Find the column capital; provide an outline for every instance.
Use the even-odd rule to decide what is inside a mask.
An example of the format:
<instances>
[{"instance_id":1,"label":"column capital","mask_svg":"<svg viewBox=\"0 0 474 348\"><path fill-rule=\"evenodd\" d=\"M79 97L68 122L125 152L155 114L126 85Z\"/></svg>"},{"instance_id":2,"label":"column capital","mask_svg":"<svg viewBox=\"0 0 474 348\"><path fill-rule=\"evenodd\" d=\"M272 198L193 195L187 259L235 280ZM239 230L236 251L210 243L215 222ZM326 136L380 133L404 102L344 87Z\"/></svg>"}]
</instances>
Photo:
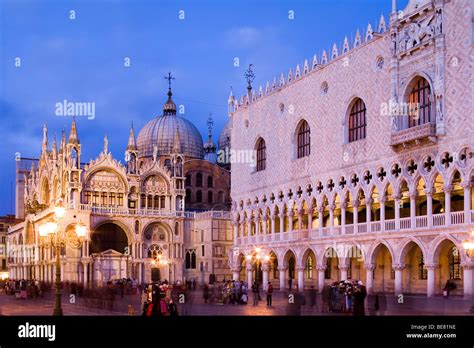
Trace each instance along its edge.
<instances>
[{"instance_id":1,"label":"column capital","mask_svg":"<svg viewBox=\"0 0 474 348\"><path fill-rule=\"evenodd\" d=\"M256 268L251 264L248 264L246 265L246 269L247 273L248 271L252 271Z\"/></svg>"},{"instance_id":2,"label":"column capital","mask_svg":"<svg viewBox=\"0 0 474 348\"><path fill-rule=\"evenodd\" d=\"M317 267L316 265L316 270L321 271L325 271L327 267L326 265L318 265Z\"/></svg>"},{"instance_id":3,"label":"column capital","mask_svg":"<svg viewBox=\"0 0 474 348\"><path fill-rule=\"evenodd\" d=\"M338 268L340 270L346 270L350 267L347 265L341 264L343 265L339 265Z\"/></svg>"},{"instance_id":4,"label":"column capital","mask_svg":"<svg viewBox=\"0 0 474 348\"><path fill-rule=\"evenodd\" d=\"M347 209L348 204L346 203L348 202L344 202L340 204L340 208L343 209Z\"/></svg>"},{"instance_id":5,"label":"column capital","mask_svg":"<svg viewBox=\"0 0 474 348\"><path fill-rule=\"evenodd\" d=\"M240 273L242 269L242 267L240 266L235 267L231 268L231 272L234 273L234 272L238 272Z\"/></svg>"},{"instance_id":6,"label":"column capital","mask_svg":"<svg viewBox=\"0 0 474 348\"><path fill-rule=\"evenodd\" d=\"M435 263L437 264L425 264L424 267L425 269L430 270L434 270L438 268L439 264Z\"/></svg>"},{"instance_id":7,"label":"column capital","mask_svg":"<svg viewBox=\"0 0 474 348\"><path fill-rule=\"evenodd\" d=\"M351 201L351 205L356 208L358 208L360 205L360 201L358 200L353 200L355 201Z\"/></svg>"},{"instance_id":8,"label":"column capital","mask_svg":"<svg viewBox=\"0 0 474 348\"><path fill-rule=\"evenodd\" d=\"M318 206L317 209L318 213L322 214L324 210L324 207L322 206Z\"/></svg>"},{"instance_id":9,"label":"column capital","mask_svg":"<svg viewBox=\"0 0 474 348\"><path fill-rule=\"evenodd\" d=\"M268 272L270 268L271 267L267 264L269 263L263 263L261 268L263 272Z\"/></svg>"},{"instance_id":10,"label":"column capital","mask_svg":"<svg viewBox=\"0 0 474 348\"><path fill-rule=\"evenodd\" d=\"M417 192L410 192L409 195L410 200L414 200L418 197Z\"/></svg>"},{"instance_id":11,"label":"column capital","mask_svg":"<svg viewBox=\"0 0 474 348\"><path fill-rule=\"evenodd\" d=\"M333 203L329 205L329 209L332 211L334 211L336 209L336 205Z\"/></svg>"},{"instance_id":12,"label":"column capital","mask_svg":"<svg viewBox=\"0 0 474 348\"><path fill-rule=\"evenodd\" d=\"M368 271L373 271L375 268L375 264L369 263L368 264L364 264L364 268Z\"/></svg>"},{"instance_id":13,"label":"column capital","mask_svg":"<svg viewBox=\"0 0 474 348\"><path fill-rule=\"evenodd\" d=\"M380 203L385 204L387 201L387 197L388 196L384 195L380 197L379 200Z\"/></svg>"},{"instance_id":14,"label":"column capital","mask_svg":"<svg viewBox=\"0 0 474 348\"><path fill-rule=\"evenodd\" d=\"M304 271L305 269L306 268L302 266L298 266L297 268L296 266L296 270L299 272L300 271Z\"/></svg>"},{"instance_id":15,"label":"column capital","mask_svg":"<svg viewBox=\"0 0 474 348\"><path fill-rule=\"evenodd\" d=\"M444 185L443 187L443 191L446 193L451 193L453 189L453 186L451 185Z\"/></svg>"},{"instance_id":16,"label":"column capital","mask_svg":"<svg viewBox=\"0 0 474 348\"><path fill-rule=\"evenodd\" d=\"M373 203L373 199L371 198L366 198L366 206L368 206L372 204Z\"/></svg>"},{"instance_id":17,"label":"column capital","mask_svg":"<svg viewBox=\"0 0 474 348\"><path fill-rule=\"evenodd\" d=\"M472 185L470 181L463 181L461 184L461 186L465 189L469 189L473 186Z\"/></svg>"},{"instance_id":18,"label":"column capital","mask_svg":"<svg viewBox=\"0 0 474 348\"><path fill-rule=\"evenodd\" d=\"M401 194L397 193L398 194L393 194L392 197L394 200L400 200L401 198Z\"/></svg>"},{"instance_id":19,"label":"column capital","mask_svg":"<svg viewBox=\"0 0 474 348\"><path fill-rule=\"evenodd\" d=\"M283 266L279 266L278 269L280 271L285 271L289 268Z\"/></svg>"},{"instance_id":20,"label":"column capital","mask_svg":"<svg viewBox=\"0 0 474 348\"><path fill-rule=\"evenodd\" d=\"M474 263L472 262L462 262L461 265L462 269L465 270L474 270Z\"/></svg>"},{"instance_id":21,"label":"column capital","mask_svg":"<svg viewBox=\"0 0 474 348\"><path fill-rule=\"evenodd\" d=\"M395 271L400 271L406 268L406 265L404 264L393 264L392 267Z\"/></svg>"}]
</instances>

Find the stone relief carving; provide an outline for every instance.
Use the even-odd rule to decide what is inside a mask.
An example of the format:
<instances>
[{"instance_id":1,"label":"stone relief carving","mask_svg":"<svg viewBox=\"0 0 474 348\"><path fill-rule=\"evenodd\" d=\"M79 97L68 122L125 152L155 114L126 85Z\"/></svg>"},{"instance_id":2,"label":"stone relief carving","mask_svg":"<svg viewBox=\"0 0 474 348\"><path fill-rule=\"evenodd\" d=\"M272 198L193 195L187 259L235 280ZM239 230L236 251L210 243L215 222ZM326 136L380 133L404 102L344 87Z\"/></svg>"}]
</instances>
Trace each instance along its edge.
<instances>
[{"instance_id":1,"label":"stone relief carving","mask_svg":"<svg viewBox=\"0 0 474 348\"><path fill-rule=\"evenodd\" d=\"M399 45L399 51L403 52L417 46L423 42L426 38L430 38L442 32L442 14L440 9L436 14L436 19L434 15L422 21L418 22L413 22L403 29L400 36ZM392 37L392 50L396 48L393 47L396 46L396 39Z\"/></svg>"}]
</instances>

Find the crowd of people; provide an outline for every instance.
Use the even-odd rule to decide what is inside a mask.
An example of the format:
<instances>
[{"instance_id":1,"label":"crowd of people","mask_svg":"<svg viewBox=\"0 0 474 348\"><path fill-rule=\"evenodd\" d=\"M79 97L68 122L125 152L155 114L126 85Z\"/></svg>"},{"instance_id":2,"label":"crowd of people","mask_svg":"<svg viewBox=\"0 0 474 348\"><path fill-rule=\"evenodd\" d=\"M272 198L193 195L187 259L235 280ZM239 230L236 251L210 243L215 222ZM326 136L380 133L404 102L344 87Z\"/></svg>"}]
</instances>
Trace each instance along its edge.
<instances>
[{"instance_id":1,"label":"crowd of people","mask_svg":"<svg viewBox=\"0 0 474 348\"><path fill-rule=\"evenodd\" d=\"M365 315L365 299L367 295L366 288L361 281L352 281L346 280L344 281L337 281L325 286L322 291L322 312L351 312L355 315Z\"/></svg>"}]
</instances>

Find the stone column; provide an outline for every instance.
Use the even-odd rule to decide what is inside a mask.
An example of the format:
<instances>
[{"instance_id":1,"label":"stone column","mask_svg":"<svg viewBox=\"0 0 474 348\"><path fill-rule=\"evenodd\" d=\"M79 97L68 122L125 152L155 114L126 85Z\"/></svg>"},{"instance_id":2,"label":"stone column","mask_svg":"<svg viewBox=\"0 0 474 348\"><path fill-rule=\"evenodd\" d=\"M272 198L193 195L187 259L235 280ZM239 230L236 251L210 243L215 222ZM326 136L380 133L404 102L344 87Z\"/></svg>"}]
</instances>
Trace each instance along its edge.
<instances>
[{"instance_id":1,"label":"stone column","mask_svg":"<svg viewBox=\"0 0 474 348\"><path fill-rule=\"evenodd\" d=\"M411 229L415 229L416 227L416 193L411 193L410 196L410 225Z\"/></svg>"},{"instance_id":2,"label":"stone column","mask_svg":"<svg viewBox=\"0 0 474 348\"><path fill-rule=\"evenodd\" d=\"M262 225L263 229L262 234L264 235L268 234L268 228L267 224L268 216L265 212L265 214L263 214L262 219Z\"/></svg>"},{"instance_id":3,"label":"stone column","mask_svg":"<svg viewBox=\"0 0 474 348\"><path fill-rule=\"evenodd\" d=\"M341 265L339 265L340 275L340 279L343 281L347 280L348 266L349 265L343 264ZM338 261L341 262L341 260Z\"/></svg>"},{"instance_id":4,"label":"stone column","mask_svg":"<svg viewBox=\"0 0 474 348\"><path fill-rule=\"evenodd\" d=\"M438 265L436 264L431 264L427 265L424 265L424 268L427 269L427 297L431 297L435 295L435 271Z\"/></svg>"},{"instance_id":5,"label":"stone column","mask_svg":"<svg viewBox=\"0 0 474 348\"><path fill-rule=\"evenodd\" d=\"M275 215L271 215L270 220L271 221L270 232L272 236L275 234Z\"/></svg>"},{"instance_id":6,"label":"stone column","mask_svg":"<svg viewBox=\"0 0 474 348\"><path fill-rule=\"evenodd\" d=\"M375 265L373 264L366 264L364 265L366 272L366 287L368 295L373 293L373 280Z\"/></svg>"},{"instance_id":7,"label":"stone column","mask_svg":"<svg viewBox=\"0 0 474 348\"><path fill-rule=\"evenodd\" d=\"M268 263L264 262L262 265L262 269L263 277L262 282L263 290L266 291L268 287L269 275L269 267Z\"/></svg>"},{"instance_id":8,"label":"stone column","mask_svg":"<svg viewBox=\"0 0 474 348\"><path fill-rule=\"evenodd\" d=\"M294 212L292 208L290 211L289 209L288 218L288 232L292 232L293 230L293 220Z\"/></svg>"},{"instance_id":9,"label":"stone column","mask_svg":"<svg viewBox=\"0 0 474 348\"><path fill-rule=\"evenodd\" d=\"M319 236L322 237L323 235L323 217L324 207L320 206L318 206L318 214L319 232Z\"/></svg>"},{"instance_id":10,"label":"stone column","mask_svg":"<svg viewBox=\"0 0 474 348\"><path fill-rule=\"evenodd\" d=\"M400 203L401 195L399 194L395 194L397 195L393 195L394 201L395 219L395 229L398 230L400 229Z\"/></svg>"},{"instance_id":11,"label":"stone column","mask_svg":"<svg viewBox=\"0 0 474 348\"><path fill-rule=\"evenodd\" d=\"M260 227L260 223L261 219L260 216L259 216L254 219L255 223L255 235L257 235L257 236L261 234Z\"/></svg>"},{"instance_id":12,"label":"stone column","mask_svg":"<svg viewBox=\"0 0 474 348\"><path fill-rule=\"evenodd\" d=\"M281 213L279 213L280 225L280 234L284 232L284 215L281 211Z\"/></svg>"},{"instance_id":13,"label":"stone column","mask_svg":"<svg viewBox=\"0 0 474 348\"><path fill-rule=\"evenodd\" d=\"M353 207L353 225L354 233L358 233L358 208L360 204L359 200L355 200L351 202L351 203Z\"/></svg>"},{"instance_id":14,"label":"stone column","mask_svg":"<svg viewBox=\"0 0 474 348\"><path fill-rule=\"evenodd\" d=\"M284 290L286 286L286 272L287 268L285 267L278 267L279 273L279 282L280 290Z\"/></svg>"},{"instance_id":15,"label":"stone column","mask_svg":"<svg viewBox=\"0 0 474 348\"><path fill-rule=\"evenodd\" d=\"M433 219L433 207L432 202L433 204L432 197L432 193L433 193L431 189L425 189L424 191L426 195L427 203L427 225L428 227L432 227Z\"/></svg>"},{"instance_id":16,"label":"stone column","mask_svg":"<svg viewBox=\"0 0 474 348\"><path fill-rule=\"evenodd\" d=\"M367 228L367 232L370 232L371 230L371 212L373 200L374 199L368 198L366 200L366 218Z\"/></svg>"},{"instance_id":17,"label":"stone column","mask_svg":"<svg viewBox=\"0 0 474 348\"><path fill-rule=\"evenodd\" d=\"M234 222L233 225L233 229L234 243L236 243L238 239L238 222Z\"/></svg>"},{"instance_id":18,"label":"stone column","mask_svg":"<svg viewBox=\"0 0 474 348\"><path fill-rule=\"evenodd\" d=\"M464 189L464 223L471 223L471 186L469 182L463 182L462 185Z\"/></svg>"},{"instance_id":19,"label":"stone column","mask_svg":"<svg viewBox=\"0 0 474 348\"><path fill-rule=\"evenodd\" d=\"M402 293L403 289L403 270L405 267L405 265L395 265L397 264L393 265L393 269L395 270L395 296L397 296Z\"/></svg>"},{"instance_id":20,"label":"stone column","mask_svg":"<svg viewBox=\"0 0 474 348\"><path fill-rule=\"evenodd\" d=\"M247 273L247 282L249 289L252 286L253 282L253 273L254 267L251 265L249 263L246 267Z\"/></svg>"},{"instance_id":21,"label":"stone column","mask_svg":"<svg viewBox=\"0 0 474 348\"><path fill-rule=\"evenodd\" d=\"M380 207L380 223L381 227L380 230L383 231L385 230L385 204L387 200L387 196L383 195L385 196L380 197L379 201Z\"/></svg>"},{"instance_id":22,"label":"stone column","mask_svg":"<svg viewBox=\"0 0 474 348\"><path fill-rule=\"evenodd\" d=\"M325 285L325 274L326 266L317 266L316 268L318 272L318 289L320 293L321 293Z\"/></svg>"},{"instance_id":23,"label":"stone column","mask_svg":"<svg viewBox=\"0 0 474 348\"><path fill-rule=\"evenodd\" d=\"M252 218L248 218L247 221L247 235L250 236L252 235L252 223L253 219Z\"/></svg>"},{"instance_id":24,"label":"stone column","mask_svg":"<svg viewBox=\"0 0 474 348\"><path fill-rule=\"evenodd\" d=\"M239 267L235 268L233 268L232 271L232 277L234 281L239 281L240 274L241 268Z\"/></svg>"},{"instance_id":25,"label":"stone column","mask_svg":"<svg viewBox=\"0 0 474 348\"><path fill-rule=\"evenodd\" d=\"M449 226L450 224L451 226L451 197L452 187L451 185L447 185L442 189L444 189L445 197L445 225Z\"/></svg>"},{"instance_id":26,"label":"stone column","mask_svg":"<svg viewBox=\"0 0 474 348\"><path fill-rule=\"evenodd\" d=\"M298 291L302 292L303 290L304 292L304 272L305 268L303 267L297 267L297 277Z\"/></svg>"},{"instance_id":27,"label":"stone column","mask_svg":"<svg viewBox=\"0 0 474 348\"><path fill-rule=\"evenodd\" d=\"M348 203L344 202L340 204L341 212L341 234L345 234L346 216L346 212L347 204Z\"/></svg>"},{"instance_id":28,"label":"stone column","mask_svg":"<svg viewBox=\"0 0 474 348\"><path fill-rule=\"evenodd\" d=\"M465 299L469 299L474 298L474 263L470 262L466 263L462 263L461 265L463 269L463 294Z\"/></svg>"},{"instance_id":29,"label":"stone column","mask_svg":"<svg viewBox=\"0 0 474 348\"><path fill-rule=\"evenodd\" d=\"M334 211L336 207L335 204L331 204L329 207L330 211L329 210L330 214L329 220L330 226L330 235L334 235Z\"/></svg>"}]
</instances>

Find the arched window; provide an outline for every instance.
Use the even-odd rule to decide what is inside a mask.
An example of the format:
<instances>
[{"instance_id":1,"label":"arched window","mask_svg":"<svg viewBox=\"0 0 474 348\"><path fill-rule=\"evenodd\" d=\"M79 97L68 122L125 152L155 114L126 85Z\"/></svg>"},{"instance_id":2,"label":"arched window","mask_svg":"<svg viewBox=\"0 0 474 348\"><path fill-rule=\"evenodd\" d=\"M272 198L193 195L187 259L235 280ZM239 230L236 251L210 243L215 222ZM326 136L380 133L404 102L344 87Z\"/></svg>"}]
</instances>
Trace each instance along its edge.
<instances>
[{"instance_id":1,"label":"arched window","mask_svg":"<svg viewBox=\"0 0 474 348\"><path fill-rule=\"evenodd\" d=\"M208 191L208 203L213 203L213 193L212 191Z\"/></svg>"},{"instance_id":2,"label":"arched window","mask_svg":"<svg viewBox=\"0 0 474 348\"><path fill-rule=\"evenodd\" d=\"M449 276L451 280L461 279L461 261L459 251L454 245L450 250L449 255L449 266L450 274Z\"/></svg>"},{"instance_id":3,"label":"arched window","mask_svg":"<svg viewBox=\"0 0 474 348\"><path fill-rule=\"evenodd\" d=\"M185 185L187 186L191 186L191 174L187 174L189 175L186 175Z\"/></svg>"},{"instance_id":4,"label":"arched window","mask_svg":"<svg viewBox=\"0 0 474 348\"><path fill-rule=\"evenodd\" d=\"M191 202L191 191L190 189L186 189L186 191L185 202L187 203Z\"/></svg>"},{"instance_id":5,"label":"arched window","mask_svg":"<svg viewBox=\"0 0 474 348\"><path fill-rule=\"evenodd\" d=\"M331 273L332 259L331 257L327 257L326 261L325 278L326 279L331 279Z\"/></svg>"},{"instance_id":6,"label":"arched window","mask_svg":"<svg viewBox=\"0 0 474 348\"><path fill-rule=\"evenodd\" d=\"M425 280L423 279L427 279L427 271L424 267L424 260L422 252L420 250L418 257L418 279Z\"/></svg>"},{"instance_id":7,"label":"arched window","mask_svg":"<svg viewBox=\"0 0 474 348\"><path fill-rule=\"evenodd\" d=\"M297 158L300 158L305 157L310 155L310 129L309 124L305 121L303 121L299 127L298 129L297 138Z\"/></svg>"},{"instance_id":8,"label":"arched window","mask_svg":"<svg viewBox=\"0 0 474 348\"><path fill-rule=\"evenodd\" d=\"M212 176L208 176L207 179L207 184L208 188L212 188L213 186L213 178Z\"/></svg>"},{"instance_id":9,"label":"arched window","mask_svg":"<svg viewBox=\"0 0 474 348\"><path fill-rule=\"evenodd\" d=\"M203 183L202 179L203 181L202 173L197 173L196 176L196 187L202 187L203 185Z\"/></svg>"},{"instance_id":10,"label":"arched window","mask_svg":"<svg viewBox=\"0 0 474 348\"><path fill-rule=\"evenodd\" d=\"M198 190L196 193L196 202L202 202L202 191Z\"/></svg>"},{"instance_id":11,"label":"arched window","mask_svg":"<svg viewBox=\"0 0 474 348\"><path fill-rule=\"evenodd\" d=\"M306 271L307 279L312 279L313 277L313 268L314 270L313 260L311 256L308 256L306 262Z\"/></svg>"},{"instance_id":12,"label":"arched window","mask_svg":"<svg viewBox=\"0 0 474 348\"><path fill-rule=\"evenodd\" d=\"M408 126L409 128L431 122L431 90L430 86L428 82L425 78L419 77L414 83L409 96L409 122Z\"/></svg>"},{"instance_id":13,"label":"arched window","mask_svg":"<svg viewBox=\"0 0 474 348\"><path fill-rule=\"evenodd\" d=\"M135 223L135 233L138 234L139 234L139 230L140 224L138 220L136 220Z\"/></svg>"},{"instance_id":14,"label":"arched window","mask_svg":"<svg viewBox=\"0 0 474 348\"><path fill-rule=\"evenodd\" d=\"M221 191L219 191L218 194L218 202L223 203L225 203L224 198L224 193Z\"/></svg>"},{"instance_id":15,"label":"arched window","mask_svg":"<svg viewBox=\"0 0 474 348\"><path fill-rule=\"evenodd\" d=\"M265 142L263 138L260 138L257 143L257 148L256 146L257 151L256 156L256 171L260 171L265 170L266 166L266 146Z\"/></svg>"},{"instance_id":16,"label":"arched window","mask_svg":"<svg viewBox=\"0 0 474 348\"><path fill-rule=\"evenodd\" d=\"M359 97L353 104L349 116L349 128L348 126L349 134L349 142L352 142L366 138L366 108L365 103Z\"/></svg>"}]
</instances>

